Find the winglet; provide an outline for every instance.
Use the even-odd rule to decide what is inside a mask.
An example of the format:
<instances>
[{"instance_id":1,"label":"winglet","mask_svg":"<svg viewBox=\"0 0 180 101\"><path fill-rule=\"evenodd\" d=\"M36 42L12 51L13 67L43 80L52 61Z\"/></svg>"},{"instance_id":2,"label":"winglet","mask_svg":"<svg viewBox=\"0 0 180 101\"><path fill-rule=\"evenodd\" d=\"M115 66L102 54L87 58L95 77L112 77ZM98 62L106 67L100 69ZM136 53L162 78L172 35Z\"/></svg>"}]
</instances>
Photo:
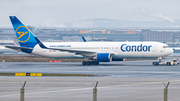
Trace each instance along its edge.
<instances>
[{"instance_id":1,"label":"winglet","mask_svg":"<svg viewBox=\"0 0 180 101\"><path fill-rule=\"evenodd\" d=\"M47 48L36 36L35 39L41 48Z\"/></svg>"},{"instance_id":2,"label":"winglet","mask_svg":"<svg viewBox=\"0 0 180 101\"><path fill-rule=\"evenodd\" d=\"M88 41L83 37L82 38L84 42L86 42Z\"/></svg>"}]
</instances>

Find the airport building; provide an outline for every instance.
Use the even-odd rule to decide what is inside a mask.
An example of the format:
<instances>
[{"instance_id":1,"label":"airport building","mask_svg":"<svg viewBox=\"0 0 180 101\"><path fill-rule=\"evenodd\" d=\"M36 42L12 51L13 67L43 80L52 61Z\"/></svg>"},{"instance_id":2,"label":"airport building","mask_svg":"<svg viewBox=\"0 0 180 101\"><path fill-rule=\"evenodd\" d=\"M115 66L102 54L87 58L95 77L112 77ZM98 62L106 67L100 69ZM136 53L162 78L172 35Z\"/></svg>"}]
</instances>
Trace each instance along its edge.
<instances>
[{"instance_id":1,"label":"airport building","mask_svg":"<svg viewBox=\"0 0 180 101\"><path fill-rule=\"evenodd\" d=\"M40 39L44 41L49 41L53 40L57 41L57 40L65 42L72 41L82 41L82 36L86 38L89 41L140 41L141 39L141 35L138 33L134 31L130 31L114 30L94 30L90 29L86 30L82 30L76 29L78 30L70 29L37 29L35 33L36 33L37 37L38 35Z\"/></svg>"},{"instance_id":2,"label":"airport building","mask_svg":"<svg viewBox=\"0 0 180 101\"><path fill-rule=\"evenodd\" d=\"M170 30L164 29L166 30L160 29L156 30L152 29L96 29L94 28L90 29L80 28L76 29L70 28L36 28L29 26L28 27L41 41L56 42L82 42L82 36L86 38L88 42L89 41L133 41L154 41L163 42L168 44L173 47L180 47L179 38L180 40L180 30ZM17 39L13 29L11 28L0 28L0 45L13 45L13 40L17 41Z\"/></svg>"},{"instance_id":3,"label":"airport building","mask_svg":"<svg viewBox=\"0 0 180 101\"><path fill-rule=\"evenodd\" d=\"M143 30L139 32L142 36L142 39L140 40L145 41L155 41L168 43L179 42L180 36L180 32L166 31L155 31L147 30Z\"/></svg>"}]
</instances>

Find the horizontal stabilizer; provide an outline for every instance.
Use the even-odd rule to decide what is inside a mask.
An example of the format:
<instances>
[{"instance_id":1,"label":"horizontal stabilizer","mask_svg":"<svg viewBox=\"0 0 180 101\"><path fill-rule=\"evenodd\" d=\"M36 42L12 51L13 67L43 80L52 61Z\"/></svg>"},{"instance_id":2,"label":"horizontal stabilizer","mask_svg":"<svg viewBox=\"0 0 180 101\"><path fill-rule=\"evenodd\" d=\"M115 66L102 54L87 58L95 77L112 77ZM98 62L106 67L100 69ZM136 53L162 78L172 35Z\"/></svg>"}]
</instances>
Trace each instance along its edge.
<instances>
[{"instance_id":1,"label":"horizontal stabilizer","mask_svg":"<svg viewBox=\"0 0 180 101\"><path fill-rule=\"evenodd\" d=\"M32 50L33 48L22 47L10 46L6 46L4 47L9 48L15 50L19 50L23 49L28 50Z\"/></svg>"}]
</instances>

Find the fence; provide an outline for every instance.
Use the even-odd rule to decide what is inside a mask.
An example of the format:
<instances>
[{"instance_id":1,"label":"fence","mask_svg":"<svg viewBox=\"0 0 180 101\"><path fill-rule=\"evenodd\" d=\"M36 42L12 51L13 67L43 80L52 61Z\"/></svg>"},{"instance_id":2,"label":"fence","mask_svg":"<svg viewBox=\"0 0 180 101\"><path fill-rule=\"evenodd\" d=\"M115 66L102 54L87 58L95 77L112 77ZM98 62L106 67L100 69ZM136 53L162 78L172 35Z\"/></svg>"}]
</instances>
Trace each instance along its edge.
<instances>
[{"instance_id":1,"label":"fence","mask_svg":"<svg viewBox=\"0 0 180 101\"><path fill-rule=\"evenodd\" d=\"M30 79L32 80L27 80L27 82L7 80L0 80L0 101L170 101L168 100L175 101L179 101L180 97L180 80L171 80L170 82L166 81L147 81L149 80L141 81L125 81L116 79L115 81L111 80L105 81L101 80L95 81L97 79L91 80L82 79L80 80L76 80L76 78L59 80L47 80L47 82L45 78L41 78L45 80L37 79L39 80Z\"/></svg>"}]
</instances>

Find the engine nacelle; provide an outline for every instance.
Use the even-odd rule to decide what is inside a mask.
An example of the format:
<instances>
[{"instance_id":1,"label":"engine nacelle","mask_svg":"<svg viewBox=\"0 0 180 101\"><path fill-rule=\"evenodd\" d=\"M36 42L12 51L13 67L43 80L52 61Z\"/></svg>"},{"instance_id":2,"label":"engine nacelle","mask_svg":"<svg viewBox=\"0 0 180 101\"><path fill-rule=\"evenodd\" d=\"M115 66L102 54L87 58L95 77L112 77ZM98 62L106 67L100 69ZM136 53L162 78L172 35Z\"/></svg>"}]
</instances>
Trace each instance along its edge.
<instances>
[{"instance_id":1,"label":"engine nacelle","mask_svg":"<svg viewBox=\"0 0 180 101\"><path fill-rule=\"evenodd\" d=\"M98 62L110 62L112 59L111 54L109 53L98 53L96 58Z\"/></svg>"}]
</instances>

